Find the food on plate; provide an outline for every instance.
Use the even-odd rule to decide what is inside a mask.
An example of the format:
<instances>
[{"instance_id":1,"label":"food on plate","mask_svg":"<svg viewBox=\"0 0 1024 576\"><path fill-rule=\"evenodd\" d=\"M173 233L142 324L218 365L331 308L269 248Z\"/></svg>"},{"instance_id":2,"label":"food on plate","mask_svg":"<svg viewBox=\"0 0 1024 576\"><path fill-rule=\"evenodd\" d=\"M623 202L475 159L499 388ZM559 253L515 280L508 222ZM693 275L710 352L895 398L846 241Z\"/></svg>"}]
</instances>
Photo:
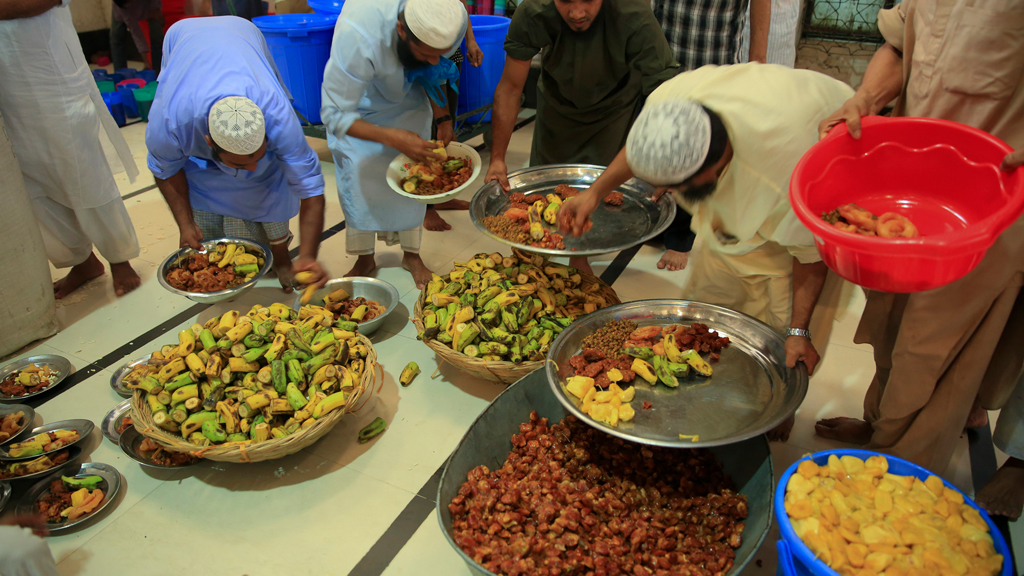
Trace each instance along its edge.
<instances>
[{"instance_id":1,"label":"food on plate","mask_svg":"<svg viewBox=\"0 0 1024 576\"><path fill-rule=\"evenodd\" d=\"M580 409L586 414L595 420L616 428L620 421L625 422L631 421L635 415L635 411L630 403L633 399L635 394L635 387L629 386L624 390L618 386L624 376L620 370L613 368L607 372L607 377L612 380L607 390L599 390L595 384L595 379L583 376L573 376L568 379L565 387L567 391L578 398L581 402Z\"/></svg>"},{"instance_id":2,"label":"food on plate","mask_svg":"<svg viewBox=\"0 0 1024 576\"><path fill-rule=\"evenodd\" d=\"M920 235L915 225L905 216L891 212L876 216L869 211L853 203L849 203L822 215L822 219L842 231L872 236L891 238L914 238Z\"/></svg>"},{"instance_id":3,"label":"food on plate","mask_svg":"<svg viewBox=\"0 0 1024 576\"><path fill-rule=\"evenodd\" d=\"M325 307L308 305L296 312L288 305L279 303L266 307L256 305L244 316L234 309L179 333L179 345L163 347L158 371L134 383L133 416L150 415L152 424L198 448L228 443L242 445L284 438L310 427L334 411L348 408L361 391L363 372L374 368L368 365L369 347L357 333L359 323L339 317Z\"/></svg>"},{"instance_id":4,"label":"food on plate","mask_svg":"<svg viewBox=\"0 0 1024 576\"><path fill-rule=\"evenodd\" d=\"M700 355L707 352L711 361L718 361L722 347L728 346L730 340L703 324L695 323L688 327L678 325L637 327L634 322L617 320L606 324L584 339L581 353L570 358L570 366L576 377L594 378L597 389L606 390L615 382L633 382L637 375L651 384L661 383L669 387L679 387L681 380L692 372L706 377L712 374L711 364Z\"/></svg>"},{"instance_id":5,"label":"food on plate","mask_svg":"<svg viewBox=\"0 0 1024 576\"><path fill-rule=\"evenodd\" d=\"M825 466L808 459L801 461L786 487L785 508L795 532L817 557L843 576L865 576L869 574L903 574L907 575L960 574L975 576L993 576L1002 570L1004 558L996 552L988 525L976 509L968 504L961 493L946 486L939 477L932 475L923 481L916 477L890 474L888 460L883 456L873 456L865 460L852 456L837 457L833 453Z\"/></svg>"},{"instance_id":6,"label":"food on plate","mask_svg":"<svg viewBox=\"0 0 1024 576\"><path fill-rule=\"evenodd\" d=\"M125 430L133 426L133 419L127 415L121 419L121 424L117 426L116 431L119 434L123 434Z\"/></svg>"},{"instance_id":7,"label":"food on plate","mask_svg":"<svg viewBox=\"0 0 1024 576\"><path fill-rule=\"evenodd\" d=\"M485 228L500 237L512 243L525 245L529 245L531 241L529 231L524 229L523 224L506 215L497 215L495 216L488 216L483 219Z\"/></svg>"},{"instance_id":8,"label":"food on plate","mask_svg":"<svg viewBox=\"0 0 1024 576\"><path fill-rule=\"evenodd\" d=\"M0 417L0 442L7 441L21 430L24 424L24 412L20 411Z\"/></svg>"},{"instance_id":9,"label":"food on plate","mask_svg":"<svg viewBox=\"0 0 1024 576\"><path fill-rule=\"evenodd\" d=\"M46 389L60 376L59 372L48 365L37 366L33 363L26 367L15 371L0 382L0 394L14 398L36 393Z\"/></svg>"},{"instance_id":10,"label":"food on plate","mask_svg":"<svg viewBox=\"0 0 1024 576\"><path fill-rule=\"evenodd\" d=\"M0 466L0 480L12 478L16 478L44 471L67 462L69 455L67 449L52 455L45 455L33 460L27 461L15 462Z\"/></svg>"},{"instance_id":11,"label":"food on plate","mask_svg":"<svg viewBox=\"0 0 1024 576\"><path fill-rule=\"evenodd\" d=\"M442 142L433 141L437 147L433 152L444 157L441 161L431 159L425 162L410 163L405 164L406 174L400 182L402 189L409 193L426 196L439 194L453 190L466 183L472 175L473 171L471 158L449 158Z\"/></svg>"},{"instance_id":12,"label":"food on plate","mask_svg":"<svg viewBox=\"0 0 1024 576\"><path fill-rule=\"evenodd\" d=\"M264 264L264 257L260 254L248 253L243 245L231 243L220 243L206 253L194 253L181 260L176 267L167 274L166 279L171 286L179 290L198 293L216 292L236 287L254 278Z\"/></svg>"},{"instance_id":13,"label":"food on plate","mask_svg":"<svg viewBox=\"0 0 1024 576\"><path fill-rule=\"evenodd\" d=\"M359 323L368 322L386 313L386 307L377 302L358 297L353 299L347 291L340 288L324 297L324 308L344 320Z\"/></svg>"},{"instance_id":14,"label":"food on plate","mask_svg":"<svg viewBox=\"0 0 1024 576\"><path fill-rule=\"evenodd\" d=\"M195 462L197 459L189 454L185 453L170 451L165 449L149 438L145 438L139 445L138 449L142 456L148 459L158 466L168 467L183 466L188 466Z\"/></svg>"},{"instance_id":15,"label":"food on plate","mask_svg":"<svg viewBox=\"0 0 1024 576\"><path fill-rule=\"evenodd\" d=\"M558 225L567 228L569 224L563 221L569 216L560 210L564 200L578 195L579 191L566 184L559 184L549 193L538 192L528 196L519 192L511 194L508 207L502 215L485 217L483 221L486 228L497 235L511 242L542 248L564 250L566 246L562 235L553 229ZM592 228L592 222L588 221L584 232ZM561 223L558 217L563 214Z\"/></svg>"},{"instance_id":16,"label":"food on plate","mask_svg":"<svg viewBox=\"0 0 1024 576\"><path fill-rule=\"evenodd\" d=\"M621 206L624 202L624 198L622 192L613 192L604 198L604 202L611 206Z\"/></svg>"},{"instance_id":17,"label":"food on plate","mask_svg":"<svg viewBox=\"0 0 1024 576\"><path fill-rule=\"evenodd\" d=\"M455 268L443 277L435 275L422 294L423 303L421 340L435 340L465 355L489 361L510 361L515 363L543 360L554 338L578 317L616 303L603 293L601 284L592 277L583 277L576 268L547 261L543 256L517 253L510 257L494 254L476 254L469 262L455 263Z\"/></svg>"},{"instance_id":18,"label":"food on plate","mask_svg":"<svg viewBox=\"0 0 1024 576\"><path fill-rule=\"evenodd\" d=\"M534 412L512 438L512 451L500 469L491 472L485 465L473 469L448 507L452 517L453 540L469 557L491 572L504 575L547 574L582 576L589 574L683 574L709 576L725 574L732 568L736 550L741 544L748 504L745 496L735 493L733 483L709 450L660 448L625 442L583 424L571 416L553 426Z\"/></svg>"},{"instance_id":19,"label":"food on plate","mask_svg":"<svg viewBox=\"0 0 1024 576\"><path fill-rule=\"evenodd\" d=\"M73 520L91 513L103 502L104 493L99 487L105 482L101 476L89 476L72 478L66 477L51 482L48 493L38 499L35 504L35 509L37 513L46 517L48 523L57 523Z\"/></svg>"},{"instance_id":20,"label":"food on plate","mask_svg":"<svg viewBox=\"0 0 1024 576\"><path fill-rule=\"evenodd\" d=\"M78 432L74 430L57 430L39 434L25 441L12 444L8 450L8 455L12 458L18 458L31 457L61 449L77 441L80 437Z\"/></svg>"}]
</instances>

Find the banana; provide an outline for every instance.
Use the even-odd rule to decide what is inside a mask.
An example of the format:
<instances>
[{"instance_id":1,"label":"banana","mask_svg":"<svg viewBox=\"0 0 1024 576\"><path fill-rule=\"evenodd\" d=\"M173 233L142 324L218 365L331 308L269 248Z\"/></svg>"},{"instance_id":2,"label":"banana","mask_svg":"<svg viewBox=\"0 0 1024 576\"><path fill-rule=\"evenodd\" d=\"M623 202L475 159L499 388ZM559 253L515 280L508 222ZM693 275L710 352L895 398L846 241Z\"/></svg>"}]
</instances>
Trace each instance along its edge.
<instances>
[{"instance_id":1,"label":"banana","mask_svg":"<svg viewBox=\"0 0 1024 576\"><path fill-rule=\"evenodd\" d=\"M195 340L196 334L190 329L180 331L178 335L179 341L178 354L182 357L186 357L194 351L195 347Z\"/></svg>"},{"instance_id":2,"label":"banana","mask_svg":"<svg viewBox=\"0 0 1024 576\"><path fill-rule=\"evenodd\" d=\"M313 419L320 419L336 409L343 407L346 403L346 393L342 391L343 392L338 392L327 397L317 404L313 412Z\"/></svg>"}]
</instances>

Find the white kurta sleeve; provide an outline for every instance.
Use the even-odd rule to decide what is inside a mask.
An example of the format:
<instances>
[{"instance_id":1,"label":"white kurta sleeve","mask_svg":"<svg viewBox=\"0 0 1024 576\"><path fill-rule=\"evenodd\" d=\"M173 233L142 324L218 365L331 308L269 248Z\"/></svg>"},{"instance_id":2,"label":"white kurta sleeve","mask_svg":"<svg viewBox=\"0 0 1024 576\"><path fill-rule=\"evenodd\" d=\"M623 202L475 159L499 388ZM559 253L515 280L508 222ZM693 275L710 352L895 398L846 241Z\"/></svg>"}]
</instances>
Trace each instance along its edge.
<instances>
[{"instance_id":1,"label":"white kurta sleeve","mask_svg":"<svg viewBox=\"0 0 1024 576\"><path fill-rule=\"evenodd\" d=\"M363 32L346 20L339 20L336 26L330 58L326 67L322 90L322 101L321 116L325 126L338 139L342 138L348 131L356 120L360 119L359 104L375 74L373 63L376 59L372 44Z\"/></svg>"},{"instance_id":2,"label":"white kurta sleeve","mask_svg":"<svg viewBox=\"0 0 1024 576\"><path fill-rule=\"evenodd\" d=\"M813 234L798 218L792 208L787 201L783 214L770 239L785 247L789 253L803 264L808 264L821 261L821 258L814 244Z\"/></svg>"}]
</instances>

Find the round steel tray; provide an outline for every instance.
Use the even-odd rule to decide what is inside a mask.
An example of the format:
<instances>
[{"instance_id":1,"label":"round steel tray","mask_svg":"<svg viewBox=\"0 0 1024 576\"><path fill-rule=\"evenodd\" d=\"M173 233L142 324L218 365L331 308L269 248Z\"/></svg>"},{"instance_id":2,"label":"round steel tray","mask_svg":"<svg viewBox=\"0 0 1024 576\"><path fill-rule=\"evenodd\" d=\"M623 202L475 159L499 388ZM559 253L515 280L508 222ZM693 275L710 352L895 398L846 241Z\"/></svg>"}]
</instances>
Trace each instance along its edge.
<instances>
[{"instance_id":1,"label":"round steel tray","mask_svg":"<svg viewBox=\"0 0 1024 576\"><path fill-rule=\"evenodd\" d=\"M73 430L77 431L79 435L78 439L58 449L26 457L10 457L8 450L9 446L6 448L0 448L0 461L9 462L33 460L41 456L52 454L83 441L87 438L94 428L93 422L83 419L74 419L72 420L58 421L35 428L25 437L28 438L47 432L53 432L59 430Z\"/></svg>"},{"instance_id":2,"label":"round steel tray","mask_svg":"<svg viewBox=\"0 0 1024 576\"><path fill-rule=\"evenodd\" d=\"M794 413L804 399L808 384L806 368L801 364L795 369L785 368L784 338L761 322L744 314L715 305L681 300L646 300L612 306L587 315L566 328L551 346L546 371L550 386L561 403L581 420L623 439L647 444L672 447L704 447L735 443L761 434L774 428ZM634 420L611 427L595 421L580 410L581 401L564 389L565 378L559 372L560 366L571 377L570 358L581 352L583 339L611 320L630 320L641 326L701 323L729 338L732 343L721 352L721 359L711 364L714 373L708 378L690 377L677 388L669 388L661 384L651 385L638 376L631 384L637 390L632 405L636 413ZM650 410L642 410L644 400L654 405ZM696 441L679 435L696 436Z\"/></svg>"},{"instance_id":3,"label":"round steel tray","mask_svg":"<svg viewBox=\"0 0 1024 576\"><path fill-rule=\"evenodd\" d=\"M369 337L377 331L387 318L396 308L399 303L400 296L396 288L389 283L378 279L367 277L343 277L329 280L325 287L315 291L308 304L322 306L324 297L339 289L343 289L350 294L353 299L361 297L378 303L386 308L385 312L379 316L369 321L359 323L358 332L363 335Z\"/></svg>"},{"instance_id":4,"label":"round steel tray","mask_svg":"<svg viewBox=\"0 0 1024 576\"><path fill-rule=\"evenodd\" d=\"M114 468L106 463L83 463L76 469L70 469L55 473L34 485L25 495L20 502L17 509L19 514L33 514L36 502L49 493L49 488L52 482L61 478L61 476L80 477L95 475L102 477L104 481L100 484L99 489L103 490L104 500L91 512L74 520L66 520L56 523L47 521L46 526L51 534L62 532L99 516L100 512L113 502L121 487L121 474Z\"/></svg>"},{"instance_id":5,"label":"round steel tray","mask_svg":"<svg viewBox=\"0 0 1024 576\"><path fill-rule=\"evenodd\" d=\"M540 248L510 242L488 230L483 223L484 217L503 214L508 207L510 193L517 192L527 195L551 193L558 184L567 184L581 191L585 190L605 171L604 167L579 164L561 164L529 168L510 173L508 177L512 192L506 193L497 182L489 182L479 189L471 201L470 215L475 225L486 235L497 241L529 252L557 256L589 256L621 251L649 240L661 234L675 218L676 205L670 194L665 194L656 202L650 199L655 188L637 179L631 179L616 190L623 194L624 205L613 207L602 203L592 215L593 228L578 238L568 235L564 237L566 248L562 250ZM555 227L545 224L548 229L557 232Z\"/></svg>"},{"instance_id":6,"label":"round steel tray","mask_svg":"<svg viewBox=\"0 0 1024 576\"><path fill-rule=\"evenodd\" d=\"M0 381L13 373L32 364L41 365L49 365L52 369L57 371L57 376L48 387L35 393L14 397L0 394L0 402L7 403L17 403L46 393L56 388L72 372L72 365L67 359L61 356L46 354L20 359L12 362L0 368Z\"/></svg>"},{"instance_id":7,"label":"round steel tray","mask_svg":"<svg viewBox=\"0 0 1024 576\"><path fill-rule=\"evenodd\" d=\"M555 424L567 415L567 410L551 395L543 369L538 369L507 388L481 413L460 442L444 467L437 494L436 508L439 521L449 543L469 567L472 573L479 576L494 576L461 550L453 539L452 519L448 506L466 481L468 472L483 464L493 471L501 468L512 449L511 436L519 433L519 425L528 420L531 410ZM720 446L709 449L735 483L738 493L747 496L748 510L740 548L736 549L733 567L723 576L736 576L742 572L765 540L772 522L773 510L774 477L771 454L767 440L761 436L726 446Z\"/></svg>"},{"instance_id":8,"label":"round steel tray","mask_svg":"<svg viewBox=\"0 0 1024 576\"><path fill-rule=\"evenodd\" d=\"M151 458L151 453L147 453L141 450L141 444L145 438L133 426L125 430L120 436L118 440L119 446L126 455L140 464L145 467L160 469L173 469L184 468L195 465L200 460L193 458L191 463L178 466L166 466L155 463Z\"/></svg>"},{"instance_id":9,"label":"round steel tray","mask_svg":"<svg viewBox=\"0 0 1024 576\"><path fill-rule=\"evenodd\" d=\"M191 248L180 248L168 256L159 266L157 272L158 281L163 288L177 295L182 296L199 303L210 304L235 298L255 287L257 282L270 271L273 265L273 256L269 248L260 243L245 239L230 237L205 240L202 244L205 250L211 250L219 243L232 243L244 246L248 253L255 253L265 259L264 264L252 279L234 288L210 293L189 292L177 289L170 285L166 279L167 274L173 269L180 266L185 259L196 251Z\"/></svg>"},{"instance_id":10,"label":"round steel tray","mask_svg":"<svg viewBox=\"0 0 1024 576\"><path fill-rule=\"evenodd\" d=\"M104 436L113 443L118 444L121 434L116 431L120 425L124 417L130 413L131 406L129 399L118 404L106 414L101 424L101 430Z\"/></svg>"},{"instance_id":11,"label":"round steel tray","mask_svg":"<svg viewBox=\"0 0 1024 576\"><path fill-rule=\"evenodd\" d=\"M10 414L19 412L23 412L23 423L21 429L16 433L6 440L0 442L0 447L17 441L24 436L27 431L31 428L35 415L34 409L28 405L18 404L0 404L0 419Z\"/></svg>"},{"instance_id":12,"label":"round steel tray","mask_svg":"<svg viewBox=\"0 0 1024 576\"><path fill-rule=\"evenodd\" d=\"M54 453L58 454L62 451L67 451L69 454L68 460L62 464L59 464L45 470L22 476L11 477L3 480L6 482L16 482L24 480L36 479L40 477L48 475L56 471L65 469L70 466L74 466L76 461L82 454L82 448L79 446L71 446ZM26 461L19 461L17 462L10 462L6 465L28 462Z\"/></svg>"},{"instance_id":13,"label":"round steel tray","mask_svg":"<svg viewBox=\"0 0 1024 576\"><path fill-rule=\"evenodd\" d=\"M124 385L123 379L137 367L148 362L153 354L146 354L131 360L123 365L115 371L110 380L110 386L118 395L124 398L130 398L133 394L133 390Z\"/></svg>"}]
</instances>

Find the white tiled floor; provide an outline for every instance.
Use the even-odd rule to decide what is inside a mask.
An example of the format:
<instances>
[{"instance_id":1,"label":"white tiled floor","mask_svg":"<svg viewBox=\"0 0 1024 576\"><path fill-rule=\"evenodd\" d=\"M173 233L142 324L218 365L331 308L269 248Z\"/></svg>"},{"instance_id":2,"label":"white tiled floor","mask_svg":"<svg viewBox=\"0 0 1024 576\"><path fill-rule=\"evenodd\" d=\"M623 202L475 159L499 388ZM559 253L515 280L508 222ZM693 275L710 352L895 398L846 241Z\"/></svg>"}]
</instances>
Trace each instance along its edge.
<instances>
[{"instance_id":1,"label":"white tiled floor","mask_svg":"<svg viewBox=\"0 0 1024 576\"><path fill-rule=\"evenodd\" d=\"M175 574L202 564L201 573L298 574L344 574L354 567L449 455L477 415L502 388L443 366L432 379L438 362L428 348L416 340L410 317L417 293L410 277L400 266L401 249L378 246L379 277L397 286L403 303L374 339L386 375L380 388L359 413L345 419L319 443L288 458L255 465L229 465L207 462L177 473L155 473L137 466L97 432L87 448L90 460L112 464L123 473L126 488L115 508L86 529L48 539L63 575L126 573ZM154 277L156 264L177 247L177 229L159 192L152 188L125 201L143 250L133 263L144 280L140 289L120 299L114 297L108 276L95 280L59 306L60 333L18 354L55 353L67 356L77 368L89 364L131 341L130 357L172 340L175 328L149 342L131 340L193 305L162 290ZM859 415L864 391L872 373L870 348L853 344L852 337L864 300L857 289L849 309L835 328L823 365L813 379L789 443L772 445L777 475L804 453L838 446L814 435L813 424L820 416ZM387 576L470 573L442 536L435 514L430 514L386 570ZM443 233L425 232L422 255L428 266L442 272L472 253L508 249L481 236L465 213L443 212L454 229ZM86 417L97 423L120 400L109 387L110 370L104 370L37 409L41 421ZM676 296L687 271L674 273L656 269L660 248L644 245L614 286L623 301ZM122 176L117 177L123 196L153 185L145 164L144 123L122 129L144 174L132 184ZM198 315L200 322L226 308L243 308L284 299L275 279L264 279L259 287L234 302L219 305ZM354 262L344 253L345 237L341 232L322 243L321 258L333 275L343 275ZM329 154L323 141L310 140L322 157L327 189L327 227L342 221ZM511 170L527 165L533 125L515 133L507 160ZM970 490L970 473L965 441L945 475L959 486ZM389 431L370 444L355 443L356 431L378 415L389 421ZM746 569L751 575L775 572L775 534L770 534L758 555L763 565ZM398 385L394 375L411 359L419 363L424 373L407 389ZM1016 524L1018 557L1024 557L1024 532ZM610 254L593 261L598 274L613 259ZM181 325L189 326L197 318L186 318Z\"/></svg>"}]
</instances>

